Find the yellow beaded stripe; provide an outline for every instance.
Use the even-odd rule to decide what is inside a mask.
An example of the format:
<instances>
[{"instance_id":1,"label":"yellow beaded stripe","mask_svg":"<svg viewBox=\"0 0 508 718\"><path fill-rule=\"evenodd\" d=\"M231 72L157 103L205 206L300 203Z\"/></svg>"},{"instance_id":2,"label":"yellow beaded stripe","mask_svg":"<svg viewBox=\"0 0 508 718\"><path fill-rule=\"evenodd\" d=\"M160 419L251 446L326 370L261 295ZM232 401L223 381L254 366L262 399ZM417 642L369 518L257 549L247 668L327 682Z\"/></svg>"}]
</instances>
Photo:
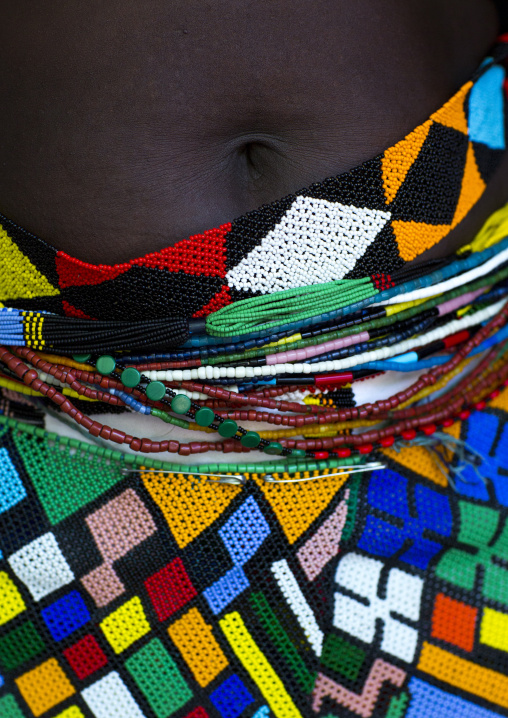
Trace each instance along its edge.
<instances>
[{"instance_id":1,"label":"yellow beaded stripe","mask_svg":"<svg viewBox=\"0 0 508 718\"><path fill-rule=\"evenodd\" d=\"M236 611L226 615L219 623L230 646L254 682L258 687L266 700L276 718L303 718L303 717L285 688L283 683L255 642L248 630L240 614Z\"/></svg>"},{"instance_id":2,"label":"yellow beaded stripe","mask_svg":"<svg viewBox=\"0 0 508 718\"><path fill-rule=\"evenodd\" d=\"M292 343L298 341L302 339L301 333L297 333L288 337L283 338L275 342L264 345L266 347L274 347Z\"/></svg>"},{"instance_id":3,"label":"yellow beaded stripe","mask_svg":"<svg viewBox=\"0 0 508 718\"><path fill-rule=\"evenodd\" d=\"M386 314L388 317L398 313L418 306L435 297L427 297L429 298L424 298L400 303L391 305L387 305L385 308Z\"/></svg>"},{"instance_id":4,"label":"yellow beaded stripe","mask_svg":"<svg viewBox=\"0 0 508 718\"><path fill-rule=\"evenodd\" d=\"M0 387L14 391L18 393L30 396L41 397L41 393L31 389L31 388L17 382L0 376ZM64 387L59 389L63 394L72 398L81 400L94 402L95 400L79 394L69 387Z\"/></svg>"}]
</instances>

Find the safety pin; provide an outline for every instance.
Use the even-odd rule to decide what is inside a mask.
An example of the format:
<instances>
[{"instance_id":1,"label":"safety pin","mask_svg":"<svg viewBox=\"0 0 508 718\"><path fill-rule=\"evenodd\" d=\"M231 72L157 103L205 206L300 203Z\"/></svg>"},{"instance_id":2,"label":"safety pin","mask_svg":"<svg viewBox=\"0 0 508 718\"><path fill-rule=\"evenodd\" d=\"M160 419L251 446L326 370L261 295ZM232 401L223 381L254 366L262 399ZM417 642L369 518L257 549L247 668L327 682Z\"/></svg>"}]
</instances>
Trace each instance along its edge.
<instances>
[{"instance_id":1,"label":"safety pin","mask_svg":"<svg viewBox=\"0 0 508 718\"><path fill-rule=\"evenodd\" d=\"M166 475L172 474L177 475L189 476L197 478L198 480L204 477L207 482L234 485L238 486L246 484L246 478L239 474L222 474L216 473L212 474L195 472L190 472L175 470L160 470L152 468L140 468L135 469L129 468L122 468L121 473L126 476L131 473L137 473L141 472L146 473L152 473Z\"/></svg>"},{"instance_id":2,"label":"safety pin","mask_svg":"<svg viewBox=\"0 0 508 718\"><path fill-rule=\"evenodd\" d=\"M132 473L146 472L147 473L152 472L157 474L168 475L173 474L194 477L198 479L205 478L207 482L238 486L247 484L245 476L238 474L209 474L205 473L164 470L160 470L152 468L140 468L135 469L131 468L122 468L121 473L125 476ZM261 478L267 483L300 483L324 478L339 477L356 473L361 473L373 470L383 469L387 466L380 462L372 462L359 466L342 466L334 467L333 473L298 479L279 479L274 477L273 474L266 474Z\"/></svg>"},{"instance_id":3,"label":"safety pin","mask_svg":"<svg viewBox=\"0 0 508 718\"><path fill-rule=\"evenodd\" d=\"M273 474L267 474L262 477L265 482L270 483L297 483L317 480L317 479L337 477L348 475L355 473L362 473L368 471L386 468L386 465L380 462L371 462L371 463L356 467L341 466L333 468L333 473L297 479L279 479L274 477Z\"/></svg>"}]
</instances>

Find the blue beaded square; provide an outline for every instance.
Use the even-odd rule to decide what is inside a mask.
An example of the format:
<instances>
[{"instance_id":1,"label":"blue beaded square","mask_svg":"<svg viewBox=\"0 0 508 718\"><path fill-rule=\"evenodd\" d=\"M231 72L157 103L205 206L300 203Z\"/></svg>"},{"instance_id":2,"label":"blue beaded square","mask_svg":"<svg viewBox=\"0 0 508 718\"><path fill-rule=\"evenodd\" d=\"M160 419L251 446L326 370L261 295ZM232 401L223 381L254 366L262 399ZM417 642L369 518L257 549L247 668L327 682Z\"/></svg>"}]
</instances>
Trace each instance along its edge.
<instances>
[{"instance_id":1,"label":"blue beaded square","mask_svg":"<svg viewBox=\"0 0 508 718\"><path fill-rule=\"evenodd\" d=\"M59 641L63 639L85 624L90 620L90 614L86 605L81 595L76 591L72 591L41 611L41 615L47 626L54 640Z\"/></svg>"},{"instance_id":2,"label":"blue beaded square","mask_svg":"<svg viewBox=\"0 0 508 718\"><path fill-rule=\"evenodd\" d=\"M247 706L254 702L253 697L239 677L235 673L220 685L210 696L211 701L223 718L237 718Z\"/></svg>"},{"instance_id":3,"label":"blue beaded square","mask_svg":"<svg viewBox=\"0 0 508 718\"><path fill-rule=\"evenodd\" d=\"M235 566L202 593L208 602L209 606L214 615L218 614L241 593L249 587L249 581L243 569L239 566Z\"/></svg>"},{"instance_id":4,"label":"blue beaded square","mask_svg":"<svg viewBox=\"0 0 508 718\"><path fill-rule=\"evenodd\" d=\"M234 564L242 566L253 556L270 533L270 528L255 499L251 496L240 506L219 531L221 537L231 557Z\"/></svg>"}]
</instances>

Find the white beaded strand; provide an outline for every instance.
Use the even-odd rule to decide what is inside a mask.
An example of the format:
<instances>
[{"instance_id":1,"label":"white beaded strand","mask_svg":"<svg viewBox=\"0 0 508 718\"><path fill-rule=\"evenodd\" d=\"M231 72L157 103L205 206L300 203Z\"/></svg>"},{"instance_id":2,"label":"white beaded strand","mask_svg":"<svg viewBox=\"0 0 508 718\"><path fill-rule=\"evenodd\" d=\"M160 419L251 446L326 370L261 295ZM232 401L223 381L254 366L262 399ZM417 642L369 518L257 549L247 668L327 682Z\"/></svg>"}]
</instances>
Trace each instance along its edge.
<instances>
[{"instance_id":1,"label":"white beaded strand","mask_svg":"<svg viewBox=\"0 0 508 718\"><path fill-rule=\"evenodd\" d=\"M451 335L478 324L487 321L500 312L508 301L504 299L492 305L474 313L452 321L425 334L405 340L391 347L383 347L372 351L338 360L329 360L312 364L308 363L289 363L267 366L250 367L254 377L265 376L272 376L280 374L312 374L337 371L353 368L365 363L386 360L408 352L417 347L441 340ZM145 372L146 376L152 380L175 382L175 370L157 371ZM226 378L236 379L246 377L248 367L237 366L233 367L220 367L222 376L222 369L226 370ZM206 380L206 372L201 371L206 367L200 367L196 369L190 369L191 380Z\"/></svg>"}]
</instances>

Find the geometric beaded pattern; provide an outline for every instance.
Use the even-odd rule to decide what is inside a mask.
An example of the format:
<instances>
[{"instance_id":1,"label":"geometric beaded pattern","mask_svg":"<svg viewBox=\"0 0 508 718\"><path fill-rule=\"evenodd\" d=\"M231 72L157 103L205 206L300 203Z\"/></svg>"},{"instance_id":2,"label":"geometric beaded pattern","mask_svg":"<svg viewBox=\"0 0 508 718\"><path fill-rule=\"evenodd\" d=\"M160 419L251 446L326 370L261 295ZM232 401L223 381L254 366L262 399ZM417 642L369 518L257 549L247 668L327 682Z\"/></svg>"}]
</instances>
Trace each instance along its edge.
<instances>
[{"instance_id":1,"label":"geometric beaded pattern","mask_svg":"<svg viewBox=\"0 0 508 718\"><path fill-rule=\"evenodd\" d=\"M500 43L471 80L427 120L396 145L355 168L248 213L234 221L177 242L174 246L116 265L91 265L56 249L0 215L0 302L30 310L40 309L70 316L103 319L139 319L157 316L203 317L238 299L345 278L374 277L389 282L389 275L440 241L462 221L482 195L506 148L505 103L503 57L507 54L508 43Z\"/></svg>"},{"instance_id":2,"label":"geometric beaded pattern","mask_svg":"<svg viewBox=\"0 0 508 718\"><path fill-rule=\"evenodd\" d=\"M446 429L484 454L483 478L458 471L453 491L421 446L385 451L386 468L367 474L325 478L291 485L267 483L252 473L243 487L201 483L148 471L126 476L114 458L72 454L68 445L23 429L1 428L0 447L14 500L5 500L0 515L0 676L0 715L4 718L306 718L379 718L491 717L508 714L508 501L502 488L508 477L505 436L508 429L508 391L507 387L484 409ZM80 487L86 463L94 490L78 490L70 497L69 486ZM40 456L48 467L41 483Z\"/></svg>"}]
</instances>

